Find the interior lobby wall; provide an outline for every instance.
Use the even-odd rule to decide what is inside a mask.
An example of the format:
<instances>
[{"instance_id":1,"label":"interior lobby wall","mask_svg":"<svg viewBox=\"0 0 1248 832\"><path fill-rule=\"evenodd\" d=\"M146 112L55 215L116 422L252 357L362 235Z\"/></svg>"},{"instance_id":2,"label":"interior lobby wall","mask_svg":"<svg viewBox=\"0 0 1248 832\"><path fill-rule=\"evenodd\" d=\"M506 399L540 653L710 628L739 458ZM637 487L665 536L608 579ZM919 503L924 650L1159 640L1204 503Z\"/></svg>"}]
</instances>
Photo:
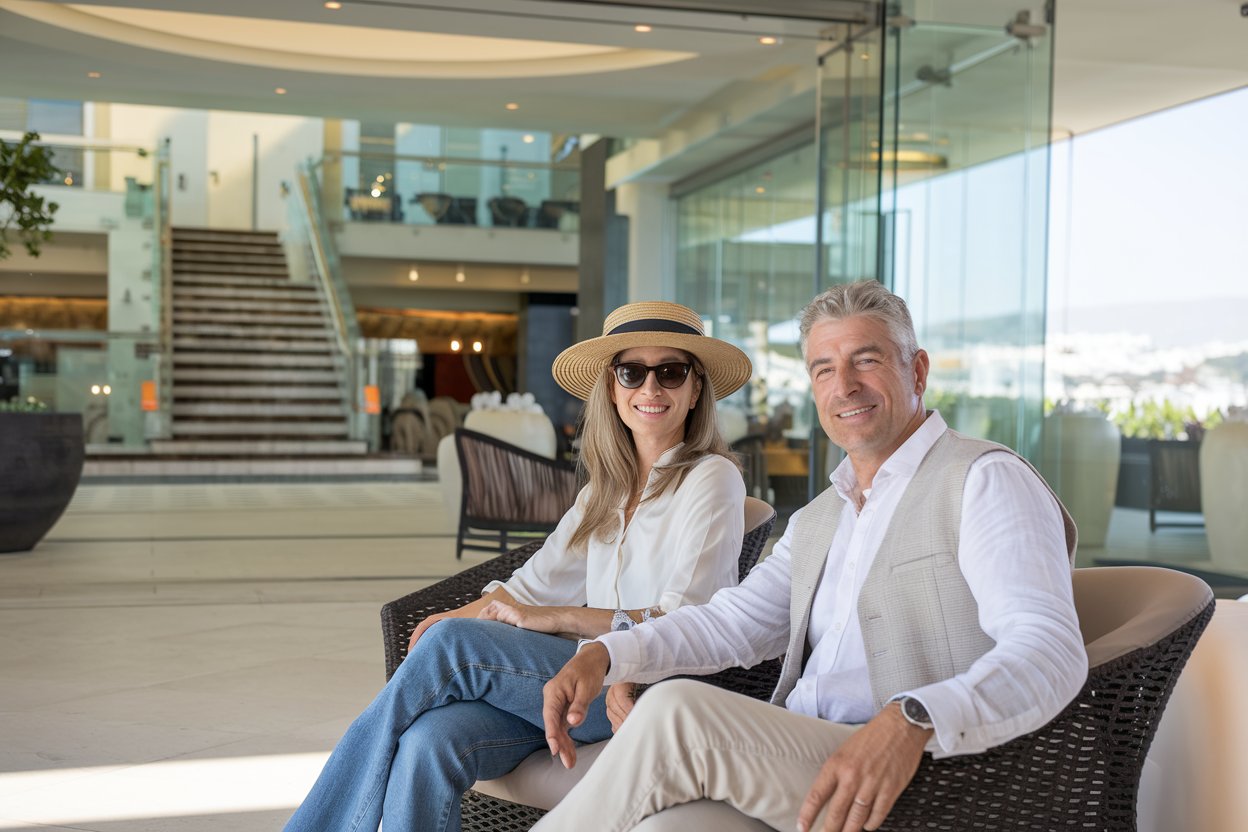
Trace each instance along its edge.
<instances>
[{"instance_id":1,"label":"interior lobby wall","mask_svg":"<svg viewBox=\"0 0 1248 832\"><path fill-rule=\"evenodd\" d=\"M251 228L253 136L258 136L257 177L257 228L275 231L286 226L286 207L281 194L281 182L292 182L297 164L322 155L324 147L323 119L270 114L196 110L116 103L96 109L98 131L112 142L154 149L169 138L172 176L171 210L174 224L194 227ZM143 183L152 180L151 160L121 157L112 164L110 188L122 192L127 175Z\"/></svg>"}]
</instances>

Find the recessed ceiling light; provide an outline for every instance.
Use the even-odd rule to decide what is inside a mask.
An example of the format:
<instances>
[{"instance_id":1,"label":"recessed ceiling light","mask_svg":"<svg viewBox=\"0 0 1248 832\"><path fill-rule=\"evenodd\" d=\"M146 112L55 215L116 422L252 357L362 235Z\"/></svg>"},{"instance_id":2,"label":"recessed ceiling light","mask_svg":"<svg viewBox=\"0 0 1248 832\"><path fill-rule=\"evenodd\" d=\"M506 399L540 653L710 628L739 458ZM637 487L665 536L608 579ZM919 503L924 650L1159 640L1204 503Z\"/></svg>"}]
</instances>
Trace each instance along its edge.
<instances>
[{"instance_id":1,"label":"recessed ceiling light","mask_svg":"<svg viewBox=\"0 0 1248 832\"><path fill-rule=\"evenodd\" d=\"M479 340L474 340L472 344L472 348L475 353L481 353L483 349L483 342Z\"/></svg>"},{"instance_id":2,"label":"recessed ceiling light","mask_svg":"<svg viewBox=\"0 0 1248 832\"><path fill-rule=\"evenodd\" d=\"M531 134L525 134L523 137L523 142L527 144L531 144L535 141L535 137Z\"/></svg>"},{"instance_id":3,"label":"recessed ceiling light","mask_svg":"<svg viewBox=\"0 0 1248 832\"><path fill-rule=\"evenodd\" d=\"M455 278L456 282L461 283L466 282L466 275L463 266L459 266L456 273Z\"/></svg>"},{"instance_id":4,"label":"recessed ceiling light","mask_svg":"<svg viewBox=\"0 0 1248 832\"><path fill-rule=\"evenodd\" d=\"M417 282L419 279L419 273L417 267L413 266L409 271L408 277L409 281L413 282Z\"/></svg>"},{"instance_id":5,"label":"recessed ceiling light","mask_svg":"<svg viewBox=\"0 0 1248 832\"><path fill-rule=\"evenodd\" d=\"M505 109L511 111L515 111L519 109L519 104L514 102L510 102L505 105Z\"/></svg>"},{"instance_id":6,"label":"recessed ceiling light","mask_svg":"<svg viewBox=\"0 0 1248 832\"><path fill-rule=\"evenodd\" d=\"M278 87L274 89L274 93L278 95L283 95L287 94L287 89L283 87Z\"/></svg>"},{"instance_id":7,"label":"recessed ceiling light","mask_svg":"<svg viewBox=\"0 0 1248 832\"><path fill-rule=\"evenodd\" d=\"M340 10L343 6L342 2L329 1L331 2L325 2L324 5L325 8L331 10Z\"/></svg>"},{"instance_id":8,"label":"recessed ceiling light","mask_svg":"<svg viewBox=\"0 0 1248 832\"><path fill-rule=\"evenodd\" d=\"M459 352L461 348L461 342L457 339L452 339L450 343L450 347L453 352Z\"/></svg>"},{"instance_id":9,"label":"recessed ceiling light","mask_svg":"<svg viewBox=\"0 0 1248 832\"><path fill-rule=\"evenodd\" d=\"M87 77L93 79L97 79L101 77L101 73L97 71L87 71Z\"/></svg>"},{"instance_id":10,"label":"recessed ceiling light","mask_svg":"<svg viewBox=\"0 0 1248 832\"><path fill-rule=\"evenodd\" d=\"M757 186L754 191L758 194L763 194L766 192L766 188L762 186Z\"/></svg>"},{"instance_id":11,"label":"recessed ceiling light","mask_svg":"<svg viewBox=\"0 0 1248 832\"><path fill-rule=\"evenodd\" d=\"M648 33L652 31L652 26L645 24L639 24L634 27L635 31L639 33Z\"/></svg>"},{"instance_id":12,"label":"recessed ceiling light","mask_svg":"<svg viewBox=\"0 0 1248 832\"><path fill-rule=\"evenodd\" d=\"M765 45L776 45L780 42L779 38L772 36L762 36L758 39L760 44Z\"/></svg>"},{"instance_id":13,"label":"recessed ceiling light","mask_svg":"<svg viewBox=\"0 0 1248 832\"><path fill-rule=\"evenodd\" d=\"M531 278L530 269L526 266L522 271L520 278L521 284L528 284L531 282Z\"/></svg>"}]
</instances>

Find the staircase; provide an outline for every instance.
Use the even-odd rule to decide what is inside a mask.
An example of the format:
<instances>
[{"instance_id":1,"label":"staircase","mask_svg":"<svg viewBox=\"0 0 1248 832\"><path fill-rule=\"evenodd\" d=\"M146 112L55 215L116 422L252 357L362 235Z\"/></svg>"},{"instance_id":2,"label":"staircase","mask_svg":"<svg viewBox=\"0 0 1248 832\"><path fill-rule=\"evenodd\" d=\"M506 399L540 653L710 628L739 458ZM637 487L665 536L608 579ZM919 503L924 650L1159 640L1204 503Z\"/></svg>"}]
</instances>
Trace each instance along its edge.
<instances>
[{"instance_id":1,"label":"staircase","mask_svg":"<svg viewBox=\"0 0 1248 832\"><path fill-rule=\"evenodd\" d=\"M284 253L275 233L174 228L173 233L173 386L172 439L151 442L152 452L164 456L222 459L268 457L352 457L366 453L366 442L349 440L350 398L345 388L346 376L327 302L318 283L294 283L289 279Z\"/></svg>"}]
</instances>

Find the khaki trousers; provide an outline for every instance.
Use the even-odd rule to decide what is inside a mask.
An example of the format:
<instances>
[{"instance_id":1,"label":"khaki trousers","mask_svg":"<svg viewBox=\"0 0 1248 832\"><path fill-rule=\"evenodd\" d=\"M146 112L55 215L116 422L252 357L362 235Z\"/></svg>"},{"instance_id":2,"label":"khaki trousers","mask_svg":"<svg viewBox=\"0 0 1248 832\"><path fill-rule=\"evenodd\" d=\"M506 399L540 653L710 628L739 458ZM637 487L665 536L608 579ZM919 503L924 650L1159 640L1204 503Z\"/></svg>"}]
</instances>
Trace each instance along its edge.
<instances>
[{"instance_id":1,"label":"khaki trousers","mask_svg":"<svg viewBox=\"0 0 1248 832\"><path fill-rule=\"evenodd\" d=\"M781 708L696 681L674 680L654 686L644 696L580 783L534 827L535 832L580 832L584 830L664 832L713 828L717 832L795 829L798 811L825 760L858 728L799 715Z\"/></svg>"}]
</instances>

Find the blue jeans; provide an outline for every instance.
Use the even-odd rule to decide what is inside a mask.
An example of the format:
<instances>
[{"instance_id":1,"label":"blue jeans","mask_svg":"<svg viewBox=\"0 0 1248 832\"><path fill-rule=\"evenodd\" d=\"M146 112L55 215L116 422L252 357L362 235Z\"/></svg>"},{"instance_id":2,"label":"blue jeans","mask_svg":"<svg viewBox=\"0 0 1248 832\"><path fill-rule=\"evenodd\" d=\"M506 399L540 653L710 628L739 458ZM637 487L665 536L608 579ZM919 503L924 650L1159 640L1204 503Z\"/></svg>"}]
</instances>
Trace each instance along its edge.
<instances>
[{"instance_id":1,"label":"blue jeans","mask_svg":"<svg viewBox=\"0 0 1248 832\"><path fill-rule=\"evenodd\" d=\"M542 715L542 687L576 651L575 641L520 629L499 622L470 619L446 619L429 628L383 690L343 736L309 794L285 827L286 832L374 832L384 818L384 832L446 832L460 829L460 797L476 780L496 778L510 771L533 751L547 748ZM577 742L596 742L612 735L602 694L592 704L584 722L570 733Z\"/></svg>"}]
</instances>

